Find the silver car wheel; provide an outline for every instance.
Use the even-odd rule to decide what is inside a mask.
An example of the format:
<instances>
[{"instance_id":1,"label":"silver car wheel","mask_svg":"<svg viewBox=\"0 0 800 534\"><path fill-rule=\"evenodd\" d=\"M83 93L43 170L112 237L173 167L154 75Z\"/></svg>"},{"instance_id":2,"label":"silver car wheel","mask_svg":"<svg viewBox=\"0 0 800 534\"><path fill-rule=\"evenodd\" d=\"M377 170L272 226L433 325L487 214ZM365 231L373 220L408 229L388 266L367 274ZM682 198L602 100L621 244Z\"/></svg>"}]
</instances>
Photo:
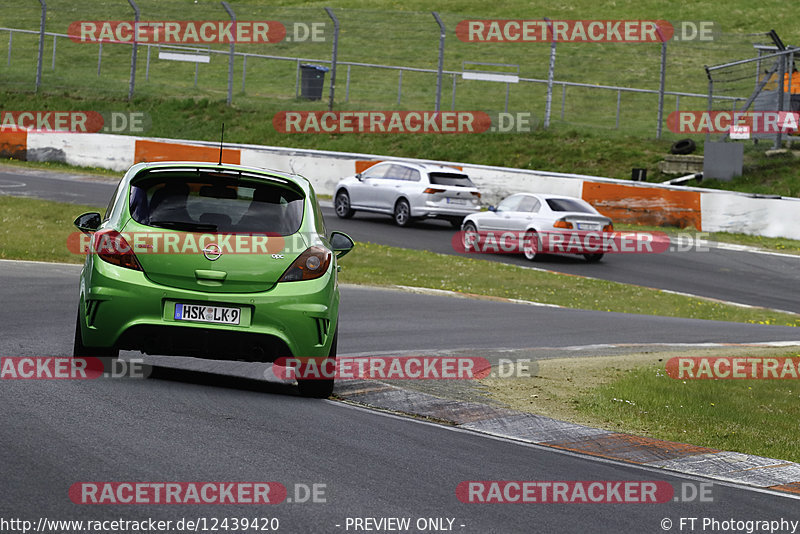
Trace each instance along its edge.
<instances>
[{"instance_id":1,"label":"silver car wheel","mask_svg":"<svg viewBox=\"0 0 800 534\"><path fill-rule=\"evenodd\" d=\"M348 193L344 191L340 191L336 196L335 203L335 211L338 217L343 218L348 218L352 217L355 211L350 207L350 199Z\"/></svg>"},{"instance_id":2,"label":"silver car wheel","mask_svg":"<svg viewBox=\"0 0 800 534\"><path fill-rule=\"evenodd\" d=\"M473 223L467 223L464 228L462 239L465 252L469 252L473 250L477 250L477 246L479 238L479 235L475 226Z\"/></svg>"},{"instance_id":3,"label":"silver car wheel","mask_svg":"<svg viewBox=\"0 0 800 534\"><path fill-rule=\"evenodd\" d=\"M410 207L407 201L401 199L396 203L394 213L394 217L395 221L398 226L406 226L410 221Z\"/></svg>"},{"instance_id":4,"label":"silver car wheel","mask_svg":"<svg viewBox=\"0 0 800 534\"><path fill-rule=\"evenodd\" d=\"M523 244L523 251L525 258L530 261L534 261L538 255L539 245L539 241L538 234L534 231L530 231L525 233L525 240Z\"/></svg>"}]
</instances>

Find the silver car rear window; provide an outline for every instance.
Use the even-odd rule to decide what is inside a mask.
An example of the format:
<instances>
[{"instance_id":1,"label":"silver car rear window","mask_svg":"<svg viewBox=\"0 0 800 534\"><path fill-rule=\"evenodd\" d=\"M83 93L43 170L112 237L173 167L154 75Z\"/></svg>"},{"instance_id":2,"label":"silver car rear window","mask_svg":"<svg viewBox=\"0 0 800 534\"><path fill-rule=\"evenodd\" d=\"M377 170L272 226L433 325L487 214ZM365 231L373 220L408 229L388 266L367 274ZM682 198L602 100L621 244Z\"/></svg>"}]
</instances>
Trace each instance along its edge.
<instances>
[{"instance_id":1,"label":"silver car rear window","mask_svg":"<svg viewBox=\"0 0 800 534\"><path fill-rule=\"evenodd\" d=\"M460 187L475 187L468 176L464 174L441 172L431 172L429 175L430 184L435 185L462 186Z\"/></svg>"},{"instance_id":2,"label":"silver car rear window","mask_svg":"<svg viewBox=\"0 0 800 534\"><path fill-rule=\"evenodd\" d=\"M551 210L559 212L573 212L594 213L593 211L581 203L571 199L546 199L546 201Z\"/></svg>"}]
</instances>

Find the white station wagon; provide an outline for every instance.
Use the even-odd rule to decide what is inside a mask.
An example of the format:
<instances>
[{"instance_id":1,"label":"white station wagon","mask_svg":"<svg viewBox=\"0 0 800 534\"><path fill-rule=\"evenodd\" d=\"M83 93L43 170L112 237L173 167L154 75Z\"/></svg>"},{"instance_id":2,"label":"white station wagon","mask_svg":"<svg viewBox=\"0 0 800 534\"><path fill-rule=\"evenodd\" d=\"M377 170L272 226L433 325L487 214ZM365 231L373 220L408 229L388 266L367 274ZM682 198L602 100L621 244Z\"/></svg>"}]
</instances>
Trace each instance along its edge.
<instances>
[{"instance_id":1,"label":"white station wagon","mask_svg":"<svg viewBox=\"0 0 800 534\"><path fill-rule=\"evenodd\" d=\"M481 194L467 175L455 168L440 165L391 162L381 162L356 175L342 179L335 188L334 205L337 216L350 219L356 211L384 213L393 217L397 225L406 226L416 218L438 218L447 220L458 229L465 217L479 211Z\"/></svg>"}]
</instances>

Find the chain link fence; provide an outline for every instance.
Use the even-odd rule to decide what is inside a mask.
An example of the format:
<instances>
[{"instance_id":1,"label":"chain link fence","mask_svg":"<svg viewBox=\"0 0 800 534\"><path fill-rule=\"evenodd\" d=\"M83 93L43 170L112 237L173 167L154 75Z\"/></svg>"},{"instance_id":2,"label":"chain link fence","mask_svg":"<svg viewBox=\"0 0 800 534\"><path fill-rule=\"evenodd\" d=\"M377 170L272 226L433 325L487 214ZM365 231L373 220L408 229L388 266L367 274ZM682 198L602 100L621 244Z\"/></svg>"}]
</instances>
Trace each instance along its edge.
<instances>
[{"instance_id":1,"label":"chain link fence","mask_svg":"<svg viewBox=\"0 0 800 534\"><path fill-rule=\"evenodd\" d=\"M800 57L800 48L791 47L781 50L774 46L765 46L758 49L758 56L706 67L708 78L708 115L713 117L724 111L724 117L747 127L746 137L757 139L774 138L773 148L780 148L784 136L797 138L800 133L798 117L800 110L800 74L795 66L795 56ZM737 95L736 105L732 110L719 107L719 97ZM720 142L730 137L730 130L715 136ZM713 137L710 132L706 134L707 141ZM734 112L740 114L738 121Z\"/></svg>"},{"instance_id":2,"label":"chain link fence","mask_svg":"<svg viewBox=\"0 0 800 534\"><path fill-rule=\"evenodd\" d=\"M6 40L6 62L0 62L0 88L10 91L77 92L88 97L152 97L230 99L236 106L260 108L266 102L294 109L323 109L331 104L337 109L432 110L438 101L443 109L532 114L535 123L565 124L581 128L613 129L660 137L666 117L673 110L706 108L707 90L703 66L753 56L755 44L770 42L763 34L733 35L715 28L709 40L675 38L665 43L626 43L527 42L479 43L461 41L454 31L461 20L478 18L456 13L439 13L445 29L443 64L439 73L440 27L432 12L353 9L306 7L265 6L258 1L231 1L229 9L238 21L278 21L286 30L285 38L275 43L209 43L194 45L142 43L137 46L135 73L131 76L133 44L118 42L77 42L69 37L71 23L78 21L134 21L136 6L141 21L231 21L231 16L222 3L208 0L117 0L100 3L76 3L71 0L46 0L45 33L40 35L41 10L39 1L20 0L13 11L6 9L0 22L0 50ZM300 99L303 64L331 68L334 51L334 19L339 23L334 101L329 103L332 71L325 72L325 91L319 103ZM482 64L487 71L515 71L517 78L512 82L465 79L464 70ZM715 106L733 106L748 94L714 94ZM677 33L699 23L672 21ZM184 60L166 59L178 55Z\"/></svg>"}]
</instances>

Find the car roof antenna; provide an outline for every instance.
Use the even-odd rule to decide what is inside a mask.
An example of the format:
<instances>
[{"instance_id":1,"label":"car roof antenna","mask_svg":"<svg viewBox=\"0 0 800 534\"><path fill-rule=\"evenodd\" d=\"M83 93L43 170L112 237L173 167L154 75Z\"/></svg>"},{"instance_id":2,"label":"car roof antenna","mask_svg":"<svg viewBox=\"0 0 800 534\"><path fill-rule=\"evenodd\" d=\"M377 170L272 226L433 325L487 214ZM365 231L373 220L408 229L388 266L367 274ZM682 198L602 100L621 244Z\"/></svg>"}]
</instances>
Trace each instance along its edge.
<instances>
[{"instance_id":1,"label":"car roof antenna","mask_svg":"<svg viewBox=\"0 0 800 534\"><path fill-rule=\"evenodd\" d=\"M219 165L222 165L223 153L223 149L224 129L224 121L222 124L220 145L219 160Z\"/></svg>"}]
</instances>

